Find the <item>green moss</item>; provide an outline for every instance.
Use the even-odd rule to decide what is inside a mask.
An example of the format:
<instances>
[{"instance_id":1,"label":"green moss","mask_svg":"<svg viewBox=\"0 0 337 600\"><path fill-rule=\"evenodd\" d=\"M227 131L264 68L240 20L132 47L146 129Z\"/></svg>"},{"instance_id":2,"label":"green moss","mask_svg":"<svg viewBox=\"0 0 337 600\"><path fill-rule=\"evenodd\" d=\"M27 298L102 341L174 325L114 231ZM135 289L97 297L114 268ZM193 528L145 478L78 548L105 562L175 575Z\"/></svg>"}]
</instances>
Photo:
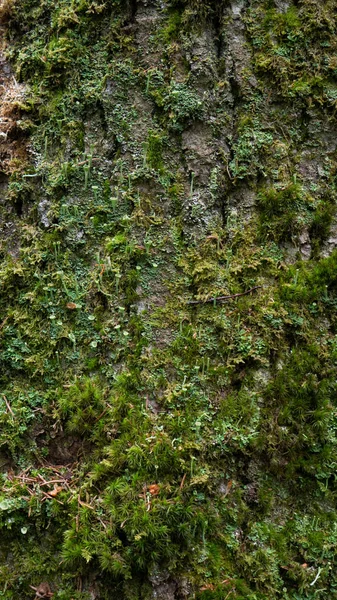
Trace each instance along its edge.
<instances>
[{"instance_id":1,"label":"green moss","mask_svg":"<svg viewBox=\"0 0 337 600\"><path fill-rule=\"evenodd\" d=\"M102 382L94 381L90 378L74 384L65 390L60 390L58 403L61 417L66 420L68 431L79 433L83 435L89 432L93 434L93 430L95 425L106 408L106 404L104 400L104 389L102 392Z\"/></svg>"},{"instance_id":2,"label":"green moss","mask_svg":"<svg viewBox=\"0 0 337 600\"><path fill-rule=\"evenodd\" d=\"M178 39L182 24L182 13L178 10L172 10L169 14L164 26L161 29L158 34L158 40L166 46Z\"/></svg>"},{"instance_id":3,"label":"green moss","mask_svg":"<svg viewBox=\"0 0 337 600\"><path fill-rule=\"evenodd\" d=\"M278 242L291 239L303 229L310 222L311 218L310 211L313 211L313 200L302 188L299 184L293 183L280 189L268 189L260 192L258 200L258 206L260 214L260 229L262 237L270 237Z\"/></svg>"},{"instance_id":4,"label":"green moss","mask_svg":"<svg viewBox=\"0 0 337 600\"><path fill-rule=\"evenodd\" d=\"M227 2L174 1L142 22L144 11L133 14L132 3L110 2L17 0L7 15L10 54L18 76L29 85L20 117L25 121L29 107L30 163L22 161L11 177L0 213L9 233L1 236L0 302L1 370L0 419L1 424L0 581L3 598L30 598L41 581L49 581L56 599L102 598L145 599L164 593L159 584L172 586L180 597L244 600L322 600L335 594L336 394L336 252L321 260L320 253L334 219L335 159L331 145L334 138L335 14L333 3L299 2L280 12L271 1L255 0L234 19ZM298 236L308 230L312 247L311 260L294 262ZM237 19L247 27L246 45L232 46ZM218 38L217 47L210 47L209 32Z\"/></svg>"},{"instance_id":5,"label":"green moss","mask_svg":"<svg viewBox=\"0 0 337 600\"><path fill-rule=\"evenodd\" d=\"M161 171L163 168L163 160L162 156L163 146L163 139L161 135L155 132L150 131L148 140L146 148L146 159L149 166L157 171Z\"/></svg>"},{"instance_id":6,"label":"green moss","mask_svg":"<svg viewBox=\"0 0 337 600\"><path fill-rule=\"evenodd\" d=\"M332 223L333 222L334 208L333 204L328 202L323 202L317 209L315 212L312 223L310 229L310 238L313 244L313 253L319 256L319 251L321 247L323 242L328 238Z\"/></svg>"}]
</instances>

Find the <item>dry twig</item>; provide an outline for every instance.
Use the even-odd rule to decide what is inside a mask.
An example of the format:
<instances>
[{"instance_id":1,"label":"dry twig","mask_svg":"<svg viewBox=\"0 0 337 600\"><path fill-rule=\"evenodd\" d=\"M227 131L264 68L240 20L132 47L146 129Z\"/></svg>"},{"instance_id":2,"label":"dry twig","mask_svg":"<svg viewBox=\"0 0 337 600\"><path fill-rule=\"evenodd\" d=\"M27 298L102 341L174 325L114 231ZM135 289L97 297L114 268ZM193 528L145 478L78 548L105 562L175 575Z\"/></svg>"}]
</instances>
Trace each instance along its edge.
<instances>
[{"instance_id":1,"label":"dry twig","mask_svg":"<svg viewBox=\"0 0 337 600\"><path fill-rule=\"evenodd\" d=\"M208 298L210 299L202 300L188 301L187 304L190 305L195 305L211 303L223 302L240 297L250 294L254 291L261 288L263 286L256 286L244 292L236 294L216 297Z\"/></svg>"},{"instance_id":2,"label":"dry twig","mask_svg":"<svg viewBox=\"0 0 337 600\"><path fill-rule=\"evenodd\" d=\"M14 413L5 395L3 395L3 398L6 404L7 409L14 418Z\"/></svg>"}]
</instances>

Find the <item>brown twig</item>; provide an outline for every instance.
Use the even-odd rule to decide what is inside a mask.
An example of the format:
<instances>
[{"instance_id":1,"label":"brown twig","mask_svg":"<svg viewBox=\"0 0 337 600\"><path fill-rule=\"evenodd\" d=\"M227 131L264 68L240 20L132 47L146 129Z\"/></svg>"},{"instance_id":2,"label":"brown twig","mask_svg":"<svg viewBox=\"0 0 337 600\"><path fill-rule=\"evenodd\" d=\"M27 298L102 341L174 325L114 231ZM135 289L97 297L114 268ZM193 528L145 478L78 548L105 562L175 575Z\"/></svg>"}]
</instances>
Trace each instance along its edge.
<instances>
[{"instance_id":1,"label":"brown twig","mask_svg":"<svg viewBox=\"0 0 337 600\"><path fill-rule=\"evenodd\" d=\"M186 477L186 472L183 476L182 480L180 484L180 490L182 490L183 489Z\"/></svg>"},{"instance_id":2,"label":"brown twig","mask_svg":"<svg viewBox=\"0 0 337 600\"><path fill-rule=\"evenodd\" d=\"M3 395L3 398L6 404L7 409L14 418L14 413L5 395Z\"/></svg>"},{"instance_id":3,"label":"brown twig","mask_svg":"<svg viewBox=\"0 0 337 600\"><path fill-rule=\"evenodd\" d=\"M66 468L70 468L75 466L74 465L77 463L69 463L65 465L51 465L45 462L46 461L39 460L40 464L42 464L43 468L54 471L55 472L61 475L63 475L62 470Z\"/></svg>"},{"instance_id":4,"label":"brown twig","mask_svg":"<svg viewBox=\"0 0 337 600\"><path fill-rule=\"evenodd\" d=\"M100 517L97 517L100 522L103 526L106 531L107 527L107 526L104 522Z\"/></svg>"},{"instance_id":5,"label":"brown twig","mask_svg":"<svg viewBox=\"0 0 337 600\"><path fill-rule=\"evenodd\" d=\"M63 505L65 504L61 501L52 496L45 492L41 491L41 492L44 497L44 499L52 499L54 500L61 505Z\"/></svg>"},{"instance_id":6,"label":"brown twig","mask_svg":"<svg viewBox=\"0 0 337 600\"><path fill-rule=\"evenodd\" d=\"M233 178L230 173L229 168L227 163L226 167L227 173L230 180L231 181L233 181Z\"/></svg>"},{"instance_id":7,"label":"brown twig","mask_svg":"<svg viewBox=\"0 0 337 600\"><path fill-rule=\"evenodd\" d=\"M261 288L263 286L256 286L244 292L236 294L223 296L215 297L204 300L200 300L190 301L187 302L188 305L195 305L211 303L223 302L250 294L251 293L256 290Z\"/></svg>"},{"instance_id":8,"label":"brown twig","mask_svg":"<svg viewBox=\"0 0 337 600\"><path fill-rule=\"evenodd\" d=\"M38 474L37 477L41 480L43 485L49 484L48 483L45 479L41 474Z\"/></svg>"},{"instance_id":9,"label":"brown twig","mask_svg":"<svg viewBox=\"0 0 337 600\"><path fill-rule=\"evenodd\" d=\"M46 481L42 483L39 483L40 487L44 486L45 485L49 485L57 483L61 483L64 484L65 482L65 480L63 479L54 479L56 480Z\"/></svg>"},{"instance_id":10,"label":"brown twig","mask_svg":"<svg viewBox=\"0 0 337 600\"><path fill-rule=\"evenodd\" d=\"M78 496L78 504L81 506L88 508L92 510L95 510L94 507L87 503L83 502L80 498L80 496Z\"/></svg>"},{"instance_id":11,"label":"brown twig","mask_svg":"<svg viewBox=\"0 0 337 600\"><path fill-rule=\"evenodd\" d=\"M2 322L0 326L0 331L1 331L7 322L9 318L9 316L7 316Z\"/></svg>"},{"instance_id":12,"label":"brown twig","mask_svg":"<svg viewBox=\"0 0 337 600\"><path fill-rule=\"evenodd\" d=\"M108 410L108 407L106 407L103 411L96 419L94 422L96 423L97 422L105 415Z\"/></svg>"}]
</instances>

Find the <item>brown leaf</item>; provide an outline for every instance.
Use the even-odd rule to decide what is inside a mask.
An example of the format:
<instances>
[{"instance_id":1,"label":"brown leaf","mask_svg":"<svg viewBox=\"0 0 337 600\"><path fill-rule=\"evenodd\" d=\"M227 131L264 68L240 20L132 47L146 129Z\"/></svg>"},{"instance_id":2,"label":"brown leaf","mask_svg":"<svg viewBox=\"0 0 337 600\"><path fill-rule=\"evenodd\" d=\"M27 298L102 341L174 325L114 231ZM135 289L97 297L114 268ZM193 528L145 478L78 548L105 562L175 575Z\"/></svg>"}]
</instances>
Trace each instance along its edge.
<instances>
[{"instance_id":1,"label":"brown leaf","mask_svg":"<svg viewBox=\"0 0 337 600\"><path fill-rule=\"evenodd\" d=\"M154 485L150 485L149 488L148 488L151 495L154 496L158 495L160 491L160 486L157 484L152 484Z\"/></svg>"},{"instance_id":2,"label":"brown leaf","mask_svg":"<svg viewBox=\"0 0 337 600\"><path fill-rule=\"evenodd\" d=\"M209 590L213 591L215 588L216 587L212 584L206 584L200 588L200 591L205 591Z\"/></svg>"},{"instance_id":3,"label":"brown leaf","mask_svg":"<svg viewBox=\"0 0 337 600\"><path fill-rule=\"evenodd\" d=\"M66 305L67 308L71 310L75 310L77 307L77 305L73 302L68 302Z\"/></svg>"},{"instance_id":4,"label":"brown leaf","mask_svg":"<svg viewBox=\"0 0 337 600\"><path fill-rule=\"evenodd\" d=\"M48 495L54 497L55 497L64 489L60 486L55 486L53 490L48 492Z\"/></svg>"},{"instance_id":5,"label":"brown leaf","mask_svg":"<svg viewBox=\"0 0 337 600\"><path fill-rule=\"evenodd\" d=\"M307 563L303 563L302 565L301 563L301 567L305 569L309 566L308 565Z\"/></svg>"},{"instance_id":6,"label":"brown leaf","mask_svg":"<svg viewBox=\"0 0 337 600\"><path fill-rule=\"evenodd\" d=\"M233 483L233 481L231 480L229 480L226 486L226 490L225 491L224 496L227 496L229 493L232 487Z\"/></svg>"},{"instance_id":7,"label":"brown leaf","mask_svg":"<svg viewBox=\"0 0 337 600\"><path fill-rule=\"evenodd\" d=\"M46 582L42 582L37 588L33 586L29 586L36 592L36 598L50 598L54 595L51 591L49 584Z\"/></svg>"}]
</instances>

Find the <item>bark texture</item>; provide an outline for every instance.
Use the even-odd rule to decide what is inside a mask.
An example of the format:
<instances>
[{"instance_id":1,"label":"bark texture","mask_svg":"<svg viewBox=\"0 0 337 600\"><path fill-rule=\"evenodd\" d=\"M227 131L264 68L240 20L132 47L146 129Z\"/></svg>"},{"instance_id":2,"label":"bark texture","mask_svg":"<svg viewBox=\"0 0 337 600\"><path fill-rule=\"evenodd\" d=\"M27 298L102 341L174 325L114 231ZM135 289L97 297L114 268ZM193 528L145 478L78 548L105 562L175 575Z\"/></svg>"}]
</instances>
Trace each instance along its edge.
<instances>
[{"instance_id":1,"label":"bark texture","mask_svg":"<svg viewBox=\"0 0 337 600\"><path fill-rule=\"evenodd\" d=\"M337 153L337 12L334 0L0 0L0 346L0 598L79 600L228 600L320 600L336 597L337 333L337 216L336 193Z\"/></svg>"}]
</instances>

